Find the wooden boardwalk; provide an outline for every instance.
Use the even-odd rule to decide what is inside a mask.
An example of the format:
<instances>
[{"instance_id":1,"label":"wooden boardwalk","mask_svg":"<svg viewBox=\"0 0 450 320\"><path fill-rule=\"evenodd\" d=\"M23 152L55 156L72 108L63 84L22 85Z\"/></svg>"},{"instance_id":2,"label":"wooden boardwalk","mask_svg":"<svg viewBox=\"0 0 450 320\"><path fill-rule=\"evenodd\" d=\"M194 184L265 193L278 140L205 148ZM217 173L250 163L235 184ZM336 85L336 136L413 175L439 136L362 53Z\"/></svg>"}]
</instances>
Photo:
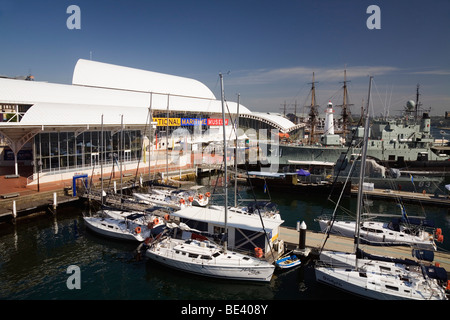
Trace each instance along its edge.
<instances>
[{"instance_id":1,"label":"wooden boardwalk","mask_svg":"<svg viewBox=\"0 0 450 320\"><path fill-rule=\"evenodd\" d=\"M360 248L369 254L380 255L396 258L404 258L413 259L411 248L406 246L372 246L361 243ZM348 252L352 252L354 248L353 238L342 237L342 236L331 235L326 242L325 250ZM311 250L313 254L317 254L323 243L325 236L323 233L311 231L307 231L306 236L306 247ZM287 246L292 249L298 246L299 240L299 232L292 228L282 227L281 229L279 238L284 241ZM447 270L448 274L450 271L450 253L439 251L434 253L434 263L439 263L440 266Z\"/></svg>"}]
</instances>

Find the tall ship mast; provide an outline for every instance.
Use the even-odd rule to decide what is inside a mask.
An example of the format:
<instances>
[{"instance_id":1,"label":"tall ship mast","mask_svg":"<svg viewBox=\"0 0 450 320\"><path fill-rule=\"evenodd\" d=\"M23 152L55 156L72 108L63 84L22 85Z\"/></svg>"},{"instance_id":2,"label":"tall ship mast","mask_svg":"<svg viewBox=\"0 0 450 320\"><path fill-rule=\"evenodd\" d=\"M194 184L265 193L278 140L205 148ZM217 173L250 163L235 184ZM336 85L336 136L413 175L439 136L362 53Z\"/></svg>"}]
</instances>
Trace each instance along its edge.
<instances>
[{"instance_id":1,"label":"tall ship mast","mask_svg":"<svg viewBox=\"0 0 450 320\"><path fill-rule=\"evenodd\" d=\"M315 135L315 130L317 122L318 114L318 105L316 105L315 88L315 75L313 71L313 76L311 86L312 84L311 91L311 102L309 115L309 119L308 121L310 132L308 144L313 144L316 142Z\"/></svg>"},{"instance_id":2,"label":"tall ship mast","mask_svg":"<svg viewBox=\"0 0 450 320\"><path fill-rule=\"evenodd\" d=\"M348 83L346 73L346 68L344 71L343 92L343 101L342 105L338 105L335 107L341 107L342 111L341 116L342 116L343 136L345 137L349 131L349 129L348 131L350 121L351 113L349 107L353 105L348 103L349 99L348 98L347 81Z\"/></svg>"}]
</instances>

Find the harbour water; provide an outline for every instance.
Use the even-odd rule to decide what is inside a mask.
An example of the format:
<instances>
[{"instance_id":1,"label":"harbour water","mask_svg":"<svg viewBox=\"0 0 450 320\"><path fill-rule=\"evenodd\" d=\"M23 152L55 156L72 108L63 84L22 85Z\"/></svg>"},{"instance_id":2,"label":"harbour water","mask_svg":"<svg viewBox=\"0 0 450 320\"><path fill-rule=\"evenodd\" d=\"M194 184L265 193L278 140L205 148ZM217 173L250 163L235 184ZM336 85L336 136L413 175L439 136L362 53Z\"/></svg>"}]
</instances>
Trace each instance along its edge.
<instances>
[{"instance_id":1,"label":"harbour water","mask_svg":"<svg viewBox=\"0 0 450 320\"><path fill-rule=\"evenodd\" d=\"M85 208L71 207L60 207L54 216L49 215L19 220L15 225L5 224L0 227L0 299L5 300L145 300L160 301L175 300L187 302L192 300L213 301L248 301L263 300L268 302L292 300L356 300L356 297L319 284L315 282L313 263L304 262L301 267L282 273L276 273L269 284L247 283L209 279L171 270L136 255L137 244L120 242L100 237L86 229L82 218ZM299 195L279 193L273 190L270 193L271 200L277 203L282 217L285 221L284 226L295 227L297 221L304 221L310 230L318 230L318 224L314 220L319 214L332 212L333 204L326 204L326 195ZM415 205L406 205L409 215L422 214L424 209L428 218L435 220L437 226L441 227L445 236L449 234L450 226L450 217L447 208ZM69 266L79 266L81 289L69 289L67 283L73 272L68 272ZM398 212L399 208L392 202L374 200L370 210L374 211L387 212L391 210ZM450 241L444 238L444 243L439 245L441 250L450 251ZM251 198L254 194L248 190L244 190L239 192L242 198ZM255 196L259 199L268 198L268 194L258 189ZM356 201L352 198L344 200L344 205L353 207Z\"/></svg>"}]
</instances>

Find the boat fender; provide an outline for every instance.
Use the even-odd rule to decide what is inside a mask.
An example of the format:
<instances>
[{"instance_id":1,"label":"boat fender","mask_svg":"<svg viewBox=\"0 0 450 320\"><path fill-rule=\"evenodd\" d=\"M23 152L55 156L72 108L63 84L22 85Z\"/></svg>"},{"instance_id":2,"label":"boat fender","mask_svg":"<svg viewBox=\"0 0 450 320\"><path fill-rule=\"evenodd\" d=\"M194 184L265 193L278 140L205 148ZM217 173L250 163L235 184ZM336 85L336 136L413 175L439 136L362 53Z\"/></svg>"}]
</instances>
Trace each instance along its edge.
<instances>
[{"instance_id":1,"label":"boat fender","mask_svg":"<svg viewBox=\"0 0 450 320\"><path fill-rule=\"evenodd\" d=\"M166 221L170 220L170 215L168 214L167 213L164 217L164 218Z\"/></svg>"},{"instance_id":2,"label":"boat fender","mask_svg":"<svg viewBox=\"0 0 450 320\"><path fill-rule=\"evenodd\" d=\"M253 250L255 250L255 255L257 258L261 258L263 256L263 252L261 248L257 247Z\"/></svg>"},{"instance_id":3,"label":"boat fender","mask_svg":"<svg viewBox=\"0 0 450 320\"><path fill-rule=\"evenodd\" d=\"M205 195L206 197L210 197L211 195L211 193L210 192L206 192Z\"/></svg>"},{"instance_id":4,"label":"boat fender","mask_svg":"<svg viewBox=\"0 0 450 320\"><path fill-rule=\"evenodd\" d=\"M188 198L189 202L193 202L193 197L191 196Z\"/></svg>"},{"instance_id":5,"label":"boat fender","mask_svg":"<svg viewBox=\"0 0 450 320\"><path fill-rule=\"evenodd\" d=\"M185 200L183 199L181 199L179 200L180 204L184 204L185 202Z\"/></svg>"},{"instance_id":6,"label":"boat fender","mask_svg":"<svg viewBox=\"0 0 450 320\"><path fill-rule=\"evenodd\" d=\"M201 201L203 199L203 195L201 194L199 194L198 197Z\"/></svg>"},{"instance_id":7,"label":"boat fender","mask_svg":"<svg viewBox=\"0 0 450 320\"><path fill-rule=\"evenodd\" d=\"M153 229L154 225L153 222L148 222L147 227L149 229Z\"/></svg>"},{"instance_id":8,"label":"boat fender","mask_svg":"<svg viewBox=\"0 0 450 320\"><path fill-rule=\"evenodd\" d=\"M444 236L441 234L442 235L438 235L437 240L438 242L443 243L444 239Z\"/></svg>"}]
</instances>

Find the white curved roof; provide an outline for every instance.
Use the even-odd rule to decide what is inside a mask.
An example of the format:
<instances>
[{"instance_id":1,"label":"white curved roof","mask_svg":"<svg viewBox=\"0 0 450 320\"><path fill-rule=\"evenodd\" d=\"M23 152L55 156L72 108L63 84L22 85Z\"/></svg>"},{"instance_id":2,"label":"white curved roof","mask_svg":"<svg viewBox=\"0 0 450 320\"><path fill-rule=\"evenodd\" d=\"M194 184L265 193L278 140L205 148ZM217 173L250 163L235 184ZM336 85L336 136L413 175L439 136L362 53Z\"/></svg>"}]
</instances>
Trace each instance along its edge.
<instances>
[{"instance_id":1,"label":"white curved roof","mask_svg":"<svg viewBox=\"0 0 450 320\"><path fill-rule=\"evenodd\" d=\"M304 126L304 124L298 125L296 125L291 121L280 114L276 113L251 112L251 113L243 115L242 116L255 119L269 123L280 130L280 131L285 133L290 131L298 127L300 127Z\"/></svg>"},{"instance_id":2,"label":"white curved roof","mask_svg":"<svg viewBox=\"0 0 450 320\"><path fill-rule=\"evenodd\" d=\"M176 95L194 97L209 99L216 99L211 90L202 83L196 80L187 78L143 70L120 66L88 60L79 59L74 70L72 84L77 85L128 90Z\"/></svg>"},{"instance_id":3,"label":"white curved roof","mask_svg":"<svg viewBox=\"0 0 450 320\"><path fill-rule=\"evenodd\" d=\"M0 79L0 103L11 104L26 104L33 105L26 113L20 123L24 125L60 125L100 123L100 114L105 114L104 123L120 124L118 114L125 114L124 121L128 124L146 124L147 114L150 103L150 94L146 93L98 88L92 88L32 81L5 79ZM222 110L221 101L174 96L152 94L152 110L166 110L169 102L169 110L177 112L210 113L221 114ZM226 102L227 110L234 115L237 111L237 102ZM251 114L250 110L240 104L239 109L240 114Z\"/></svg>"},{"instance_id":4,"label":"white curved roof","mask_svg":"<svg viewBox=\"0 0 450 320\"><path fill-rule=\"evenodd\" d=\"M144 107L148 108L149 102L149 94L136 92L114 90L99 88L91 88L69 85L50 83L45 82L5 79L0 79L0 103L11 104L24 104L47 103L63 103L101 105L113 105L125 107Z\"/></svg>"},{"instance_id":5,"label":"white curved roof","mask_svg":"<svg viewBox=\"0 0 450 320\"><path fill-rule=\"evenodd\" d=\"M187 112L202 114L207 113L222 115L222 104L220 100L204 98L212 95L211 91L202 84L194 80L95 62L84 60L79 60L74 72L74 81L78 83L88 83L87 79L80 81L84 77L88 77L89 73L104 72L102 76L96 78L93 74L90 84L97 84L102 87L96 87L81 85L70 85L0 78L0 103L9 104L25 104L32 105L21 120L20 123L24 125L69 125L100 124L101 114L104 114L104 124L120 124L120 115L124 113L124 124L146 125L148 109L151 103L152 110L173 111L180 113ZM158 80L164 80L170 94L154 93L155 87L143 88L153 76L153 83L158 84ZM122 80L111 83L99 81L105 74L114 75ZM237 102L226 102L226 113L236 114L237 110ZM239 114L252 114L245 106L239 105ZM182 91L190 88L194 91L184 92L188 95L181 95ZM128 78L134 78L130 83L124 80ZM122 70L125 76L118 76ZM85 70L91 66L93 70ZM117 87L108 88L108 85ZM197 97L201 94L205 97ZM137 81L138 77L142 82ZM169 87L173 84L173 88Z\"/></svg>"},{"instance_id":6,"label":"white curved roof","mask_svg":"<svg viewBox=\"0 0 450 320\"><path fill-rule=\"evenodd\" d=\"M94 125L99 126L101 123L101 117L103 114L103 123L107 125L120 125L122 121L121 117L123 114L123 121L124 125L144 125L148 124L148 109L136 107L128 107L124 113L124 108L117 106L106 106L83 104L40 103L37 103L30 108L23 117L20 122L21 125L35 125L53 126L57 125L64 126L75 126Z\"/></svg>"}]
</instances>

